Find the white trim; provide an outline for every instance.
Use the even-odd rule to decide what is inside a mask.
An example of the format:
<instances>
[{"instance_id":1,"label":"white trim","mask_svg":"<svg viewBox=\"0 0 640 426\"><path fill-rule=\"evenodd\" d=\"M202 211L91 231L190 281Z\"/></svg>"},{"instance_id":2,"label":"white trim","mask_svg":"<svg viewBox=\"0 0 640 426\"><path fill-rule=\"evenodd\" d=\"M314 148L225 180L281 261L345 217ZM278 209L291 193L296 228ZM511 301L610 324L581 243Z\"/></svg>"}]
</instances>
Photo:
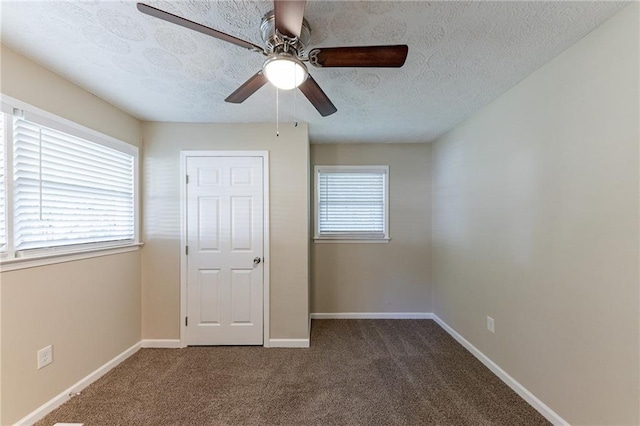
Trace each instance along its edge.
<instances>
[{"instance_id":1,"label":"white trim","mask_svg":"<svg viewBox=\"0 0 640 426\"><path fill-rule=\"evenodd\" d=\"M132 144L120 140L116 138L82 125L58 115L52 113L0 92L0 101L2 104L2 111L11 114L14 108L23 111L25 119L50 128L84 139L95 142L107 147L138 156L139 148Z\"/></svg>"},{"instance_id":2,"label":"white trim","mask_svg":"<svg viewBox=\"0 0 640 426\"><path fill-rule=\"evenodd\" d=\"M48 255L31 258L18 258L4 259L0 264L0 272L4 272L16 270L43 266L86 259L124 253L139 250L143 243L134 243L121 246L101 247L96 247L75 252L71 251L62 251Z\"/></svg>"},{"instance_id":3,"label":"white trim","mask_svg":"<svg viewBox=\"0 0 640 426\"><path fill-rule=\"evenodd\" d=\"M169 348L167 349L181 348L181 343L180 339L142 339L141 342L141 347L144 348Z\"/></svg>"},{"instance_id":4,"label":"white trim","mask_svg":"<svg viewBox=\"0 0 640 426\"><path fill-rule=\"evenodd\" d=\"M549 421L554 425L569 426L570 424L517 381L495 363L472 344L443 321L437 315L432 314L434 321L447 332L466 349L470 352L490 370L521 397Z\"/></svg>"},{"instance_id":5,"label":"white trim","mask_svg":"<svg viewBox=\"0 0 640 426\"><path fill-rule=\"evenodd\" d=\"M436 315L432 313L311 313L310 319L432 319L466 349L529 404L554 425L563 426L570 426L570 424L502 369L494 362L458 333ZM114 368L142 348L179 348L183 346L180 339L143 339L109 361L79 381L15 423L14 426L32 425L68 400L71 394L78 393ZM264 347L279 348L309 348L311 339L306 339L270 339Z\"/></svg>"},{"instance_id":6,"label":"white trim","mask_svg":"<svg viewBox=\"0 0 640 426\"><path fill-rule=\"evenodd\" d=\"M392 238L382 238L360 239L355 238L349 239L340 238L318 237L313 238L314 243L349 243L354 244L385 243L389 243Z\"/></svg>"},{"instance_id":7,"label":"white trim","mask_svg":"<svg viewBox=\"0 0 640 426\"><path fill-rule=\"evenodd\" d=\"M188 153L182 150L180 153L180 208L180 314L179 318L180 336L180 347L187 347L187 337L186 323L185 319L187 315L187 279L188 275L187 266L187 257L184 249L187 245L187 208L187 195L186 160Z\"/></svg>"},{"instance_id":8,"label":"white trim","mask_svg":"<svg viewBox=\"0 0 640 426\"><path fill-rule=\"evenodd\" d=\"M187 246L187 217L186 204L187 200L186 167L186 157L201 157L205 156L218 157L262 157L263 163L263 263L263 347L269 347L271 343L270 336L270 235L270 201L269 184L270 166L269 151L205 150L181 150L180 155L180 245L180 318L180 347L188 347L186 337L187 333L184 319L187 315L187 257L183 248Z\"/></svg>"},{"instance_id":9,"label":"white trim","mask_svg":"<svg viewBox=\"0 0 640 426\"><path fill-rule=\"evenodd\" d=\"M310 348L310 342L308 338L306 339L269 339L269 348Z\"/></svg>"},{"instance_id":10,"label":"white trim","mask_svg":"<svg viewBox=\"0 0 640 426\"><path fill-rule=\"evenodd\" d=\"M42 405L35 410L16 422L13 426L31 425L38 421L55 409L70 399L69 395L78 393L107 373L135 353L141 348L141 343L138 342L97 369L79 381Z\"/></svg>"},{"instance_id":11,"label":"white trim","mask_svg":"<svg viewBox=\"0 0 640 426\"><path fill-rule=\"evenodd\" d=\"M311 319L433 319L433 313L415 312L348 312L346 313L311 313Z\"/></svg>"},{"instance_id":12,"label":"white trim","mask_svg":"<svg viewBox=\"0 0 640 426\"><path fill-rule=\"evenodd\" d=\"M270 347L270 183L269 179L270 175L270 162L269 151L259 151L263 158L263 220L264 224L263 233L263 347Z\"/></svg>"},{"instance_id":13,"label":"white trim","mask_svg":"<svg viewBox=\"0 0 640 426\"><path fill-rule=\"evenodd\" d=\"M4 134L5 144L4 155L5 173L4 180L5 200L4 204L5 224L5 237L6 243L4 252L0 254L0 261L15 255L13 236L14 216L13 211L10 211L9 206L13 206L14 199L13 188L13 139L13 133L12 116L4 110L3 106L0 113L4 115Z\"/></svg>"}]
</instances>

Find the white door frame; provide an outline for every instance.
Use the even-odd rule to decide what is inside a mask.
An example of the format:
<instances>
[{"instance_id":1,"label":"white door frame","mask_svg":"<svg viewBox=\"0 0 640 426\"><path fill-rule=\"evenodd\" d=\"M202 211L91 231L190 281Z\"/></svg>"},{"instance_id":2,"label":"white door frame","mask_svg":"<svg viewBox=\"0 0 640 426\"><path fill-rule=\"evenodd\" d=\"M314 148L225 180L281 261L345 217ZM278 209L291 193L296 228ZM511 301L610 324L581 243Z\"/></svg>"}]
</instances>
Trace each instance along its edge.
<instances>
[{"instance_id":1,"label":"white door frame","mask_svg":"<svg viewBox=\"0 0 640 426\"><path fill-rule=\"evenodd\" d=\"M180 155L180 236L180 319L180 347L185 348L187 344L186 338L187 337L185 319L187 315L187 257L185 248L187 244L187 198L186 163L188 157L261 157L263 161L263 225L264 229L263 240L263 347L269 347L270 289L270 257L269 248L270 244L269 223L269 151L245 151L197 150L181 150Z\"/></svg>"}]
</instances>

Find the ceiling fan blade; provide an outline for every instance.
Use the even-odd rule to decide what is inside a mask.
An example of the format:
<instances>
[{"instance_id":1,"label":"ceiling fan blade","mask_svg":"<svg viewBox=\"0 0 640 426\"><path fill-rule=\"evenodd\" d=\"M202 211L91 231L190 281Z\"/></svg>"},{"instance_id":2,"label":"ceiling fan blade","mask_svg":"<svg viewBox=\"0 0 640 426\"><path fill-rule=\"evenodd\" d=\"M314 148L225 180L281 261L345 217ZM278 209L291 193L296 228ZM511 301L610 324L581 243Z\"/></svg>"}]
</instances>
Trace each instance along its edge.
<instances>
[{"instance_id":1,"label":"ceiling fan blade","mask_svg":"<svg viewBox=\"0 0 640 426\"><path fill-rule=\"evenodd\" d=\"M256 52L264 53L264 49L259 46L206 26L153 7L142 3L137 3L137 9L141 12L150 16L205 34L219 39Z\"/></svg>"},{"instance_id":2,"label":"ceiling fan blade","mask_svg":"<svg viewBox=\"0 0 640 426\"><path fill-rule=\"evenodd\" d=\"M323 117L336 113L337 109L331 101L309 73L307 80L299 86L299 89Z\"/></svg>"},{"instance_id":3,"label":"ceiling fan blade","mask_svg":"<svg viewBox=\"0 0 640 426\"><path fill-rule=\"evenodd\" d=\"M306 0L274 0L275 28L282 34L293 37L299 37L301 31L306 3Z\"/></svg>"},{"instance_id":4,"label":"ceiling fan blade","mask_svg":"<svg viewBox=\"0 0 640 426\"><path fill-rule=\"evenodd\" d=\"M236 90L230 95L225 99L225 102L234 103L242 103L249 97L264 85L267 83L267 79L261 70L255 74L251 77Z\"/></svg>"},{"instance_id":5,"label":"ceiling fan blade","mask_svg":"<svg viewBox=\"0 0 640 426\"><path fill-rule=\"evenodd\" d=\"M311 50L308 55L310 63L317 67L401 67L404 65L408 51L408 45L391 45L387 46L371 46L316 48Z\"/></svg>"}]
</instances>

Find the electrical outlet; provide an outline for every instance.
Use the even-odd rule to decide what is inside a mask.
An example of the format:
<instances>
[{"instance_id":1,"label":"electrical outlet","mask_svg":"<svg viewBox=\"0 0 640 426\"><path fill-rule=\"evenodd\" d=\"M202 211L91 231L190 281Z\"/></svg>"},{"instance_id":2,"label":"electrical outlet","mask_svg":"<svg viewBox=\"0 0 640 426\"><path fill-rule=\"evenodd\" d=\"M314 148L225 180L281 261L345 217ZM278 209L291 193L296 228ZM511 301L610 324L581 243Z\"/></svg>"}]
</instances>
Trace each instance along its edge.
<instances>
[{"instance_id":1,"label":"electrical outlet","mask_svg":"<svg viewBox=\"0 0 640 426\"><path fill-rule=\"evenodd\" d=\"M487 328L491 333L495 333L494 323L494 319L492 317L488 316L487 317Z\"/></svg>"},{"instance_id":2,"label":"electrical outlet","mask_svg":"<svg viewBox=\"0 0 640 426\"><path fill-rule=\"evenodd\" d=\"M53 362L53 352L52 345L47 346L41 349L37 352L37 368L40 369Z\"/></svg>"}]
</instances>

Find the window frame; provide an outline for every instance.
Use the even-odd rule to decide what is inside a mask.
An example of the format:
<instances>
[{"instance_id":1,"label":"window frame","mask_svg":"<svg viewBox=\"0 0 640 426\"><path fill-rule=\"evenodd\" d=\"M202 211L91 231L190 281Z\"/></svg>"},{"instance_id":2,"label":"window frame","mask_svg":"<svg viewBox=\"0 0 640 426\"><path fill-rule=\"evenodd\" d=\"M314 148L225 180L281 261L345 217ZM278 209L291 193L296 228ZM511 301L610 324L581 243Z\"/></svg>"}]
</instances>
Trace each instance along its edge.
<instances>
[{"instance_id":1,"label":"window frame","mask_svg":"<svg viewBox=\"0 0 640 426\"><path fill-rule=\"evenodd\" d=\"M5 181L7 230L7 251L0 255L0 272L107 255L137 250L142 246L140 239L140 165L139 148L135 146L58 116L1 93L0 113L6 114L7 122L5 128L5 155L6 177ZM25 119L46 127L125 153L133 156L133 187L134 231L132 240L78 244L73 244L56 247L25 250L19 253L15 249L13 191L14 168L13 161L13 117L20 114Z\"/></svg>"},{"instance_id":2,"label":"window frame","mask_svg":"<svg viewBox=\"0 0 640 426\"><path fill-rule=\"evenodd\" d=\"M0 143L6 142L2 154L4 155L0 159L4 165L4 182L2 183L4 187L5 201L3 206L5 223L4 222L6 243L5 243L5 251L0 251L0 262L9 256L9 253L13 253L13 238L11 238L12 232L13 216L8 207L12 205L13 199L12 194L9 193L10 189L10 173L12 169L9 164L9 157L13 157L7 152L12 146L11 142L8 138L10 133L8 129L7 121L8 115L5 115L4 111L0 107L0 114L5 121L2 131L3 133Z\"/></svg>"},{"instance_id":3,"label":"window frame","mask_svg":"<svg viewBox=\"0 0 640 426\"><path fill-rule=\"evenodd\" d=\"M314 235L313 239L315 243L387 243L391 240L389 229L389 165L314 165ZM328 235L324 235L319 232L319 185L320 181L319 176L320 173L333 173L339 173L351 172L356 173L382 173L384 176L384 231L383 236L365 236L352 233L348 233Z\"/></svg>"}]
</instances>

